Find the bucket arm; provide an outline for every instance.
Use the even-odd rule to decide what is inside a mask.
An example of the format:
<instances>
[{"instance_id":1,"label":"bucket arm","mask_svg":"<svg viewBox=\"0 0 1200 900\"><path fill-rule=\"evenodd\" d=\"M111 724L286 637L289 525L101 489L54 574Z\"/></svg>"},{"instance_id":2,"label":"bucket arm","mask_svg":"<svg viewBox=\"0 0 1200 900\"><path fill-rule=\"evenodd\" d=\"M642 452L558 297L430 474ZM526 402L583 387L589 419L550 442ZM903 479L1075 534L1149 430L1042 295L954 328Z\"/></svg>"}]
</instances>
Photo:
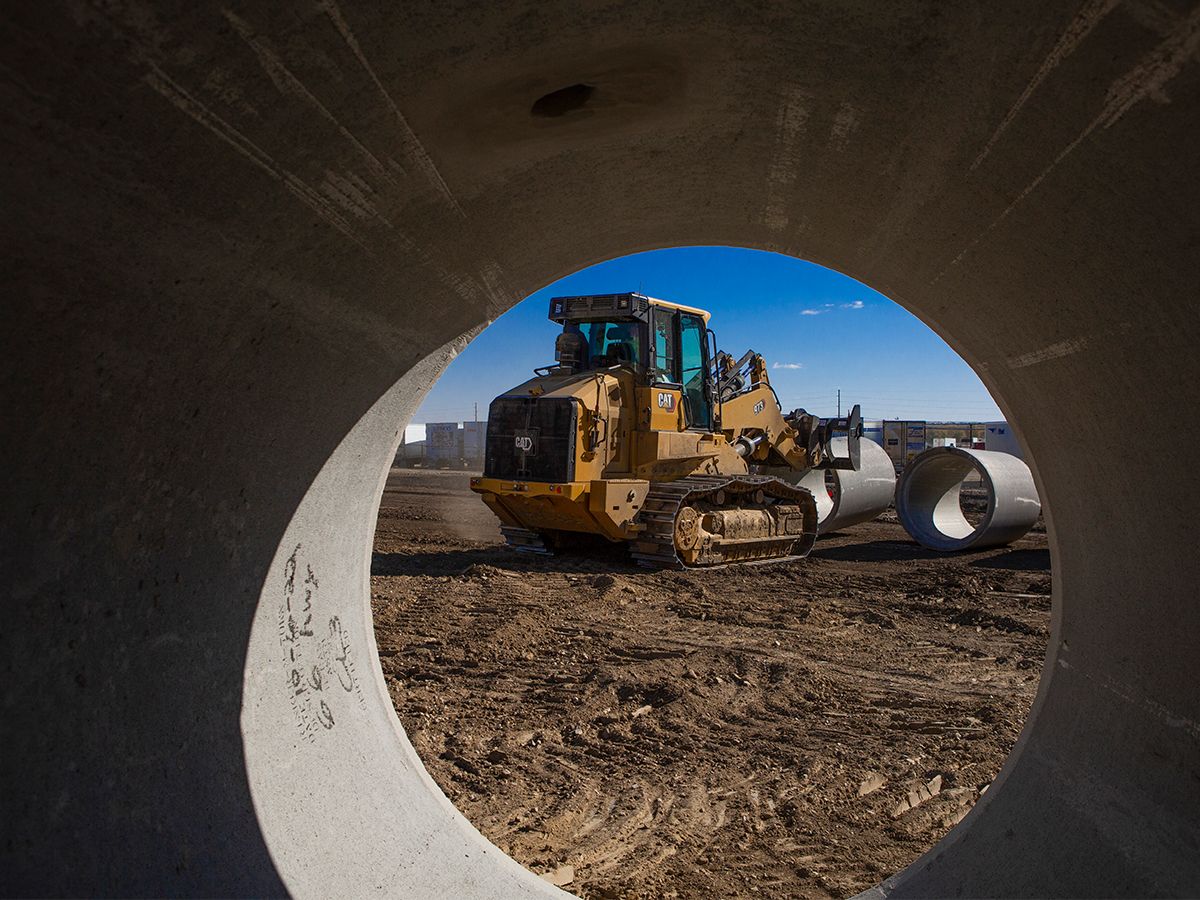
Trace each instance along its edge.
<instances>
[{"instance_id":1,"label":"bucket arm","mask_svg":"<svg viewBox=\"0 0 1200 900\"><path fill-rule=\"evenodd\" d=\"M784 414L769 379L766 362L761 355L748 351L738 362L725 353L719 357L715 375L720 404L721 429L743 457L760 464L788 467L800 471L816 468L856 470L860 467L860 442L862 427L860 407L856 403L847 417L823 421L801 409ZM847 453L840 457L834 455L831 440L840 433L847 437Z\"/></svg>"}]
</instances>

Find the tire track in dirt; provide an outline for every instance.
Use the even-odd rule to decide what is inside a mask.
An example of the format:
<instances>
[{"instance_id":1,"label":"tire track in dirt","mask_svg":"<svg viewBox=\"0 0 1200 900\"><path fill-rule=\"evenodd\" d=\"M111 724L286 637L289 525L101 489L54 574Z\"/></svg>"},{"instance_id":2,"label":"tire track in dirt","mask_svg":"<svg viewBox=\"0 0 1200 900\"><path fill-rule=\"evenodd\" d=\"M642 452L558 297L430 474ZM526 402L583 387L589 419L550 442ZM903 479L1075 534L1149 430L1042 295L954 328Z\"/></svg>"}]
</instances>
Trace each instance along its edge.
<instances>
[{"instance_id":1,"label":"tire track in dirt","mask_svg":"<svg viewBox=\"0 0 1200 900\"><path fill-rule=\"evenodd\" d=\"M462 502L466 479L420 472L397 475L380 512L372 585L381 664L400 718L437 782L487 837L533 870L571 879L566 888L588 897L848 896L912 862L962 817L991 782L1014 742L1034 695L1049 623L1049 563L1044 533L1034 533L1013 548L950 557L924 553L893 523L876 521L823 540L812 557L797 563L705 573L653 573L635 568L619 551L548 559L517 556L481 536L493 525L485 508ZM431 507L429 493L448 496Z\"/></svg>"}]
</instances>

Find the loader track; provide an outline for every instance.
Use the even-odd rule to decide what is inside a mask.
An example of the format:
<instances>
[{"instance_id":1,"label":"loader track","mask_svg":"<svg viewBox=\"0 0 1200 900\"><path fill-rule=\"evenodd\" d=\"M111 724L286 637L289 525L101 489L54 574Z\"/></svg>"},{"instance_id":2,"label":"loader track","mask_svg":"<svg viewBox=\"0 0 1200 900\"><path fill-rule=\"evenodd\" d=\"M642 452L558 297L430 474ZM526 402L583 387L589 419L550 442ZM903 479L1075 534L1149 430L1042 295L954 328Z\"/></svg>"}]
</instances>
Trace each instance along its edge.
<instances>
[{"instance_id":1,"label":"loader track","mask_svg":"<svg viewBox=\"0 0 1200 900\"><path fill-rule=\"evenodd\" d=\"M808 490L769 476L744 475L740 476L690 476L670 482L653 482L637 521L647 528L631 546L631 555L642 566L653 568L719 568L730 565L778 562L802 558L808 555L816 539L817 512L812 495ZM723 549L720 561L689 565L681 557L675 543L676 523L681 510L699 502L733 510L744 505L757 505L760 490L764 499L771 498L800 506L804 515L803 533L798 536L773 536Z\"/></svg>"}]
</instances>

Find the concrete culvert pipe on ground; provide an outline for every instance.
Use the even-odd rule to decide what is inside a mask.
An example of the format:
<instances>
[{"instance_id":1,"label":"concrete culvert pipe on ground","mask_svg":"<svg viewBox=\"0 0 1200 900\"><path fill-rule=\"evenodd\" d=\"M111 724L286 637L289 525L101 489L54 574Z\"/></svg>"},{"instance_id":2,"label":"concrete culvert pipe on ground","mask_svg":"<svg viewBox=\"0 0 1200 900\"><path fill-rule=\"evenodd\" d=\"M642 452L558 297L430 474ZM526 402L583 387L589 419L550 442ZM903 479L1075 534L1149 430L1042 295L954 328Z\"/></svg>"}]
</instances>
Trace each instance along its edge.
<instances>
[{"instance_id":1,"label":"concrete culvert pipe on ground","mask_svg":"<svg viewBox=\"0 0 1200 900\"><path fill-rule=\"evenodd\" d=\"M885 450L873 441L863 438L860 442L861 454L860 467L857 471L833 469L829 470L815 469L807 473L798 483L811 491L816 501L818 517L818 534L825 534L859 523L872 520L885 511L892 504L896 483L895 466ZM845 457L847 438L833 438L832 446L835 457Z\"/></svg>"},{"instance_id":2,"label":"concrete culvert pipe on ground","mask_svg":"<svg viewBox=\"0 0 1200 900\"><path fill-rule=\"evenodd\" d=\"M890 896L1196 895L1200 890L1200 708L1196 442L1168 440L1140 453L1113 426L1152 401L1182 423L1198 421L1200 184L1194 167L1200 117L1196 3L829 4L689 3L416 5L334 0L313 4L154 3L8 3L0 66L5 326L0 334L5 620L0 632L5 728L0 891L24 895L355 895L511 897L551 890L483 839L433 785L398 723L375 654L368 585L375 514L402 425L461 343L537 289L592 262L668 245L731 244L798 255L862 279L927 321L977 371L1028 448L1046 511L1055 576L1053 629L1040 692L1020 741L982 801L937 847L883 887ZM540 97L588 84L546 115L530 112ZM764 321L758 296L742 297L747 320Z\"/></svg>"},{"instance_id":3,"label":"concrete culvert pipe on ground","mask_svg":"<svg viewBox=\"0 0 1200 900\"><path fill-rule=\"evenodd\" d=\"M980 450L948 447L929 449L912 460L901 474L895 493L897 514L908 533L923 546L937 551L953 551L1002 545L1020 539L1036 522L1042 510L1031 471L1023 461L1009 454ZM971 522L964 513L961 503L961 493L964 481L973 474L978 474L985 497L985 508L979 522Z\"/></svg>"}]
</instances>

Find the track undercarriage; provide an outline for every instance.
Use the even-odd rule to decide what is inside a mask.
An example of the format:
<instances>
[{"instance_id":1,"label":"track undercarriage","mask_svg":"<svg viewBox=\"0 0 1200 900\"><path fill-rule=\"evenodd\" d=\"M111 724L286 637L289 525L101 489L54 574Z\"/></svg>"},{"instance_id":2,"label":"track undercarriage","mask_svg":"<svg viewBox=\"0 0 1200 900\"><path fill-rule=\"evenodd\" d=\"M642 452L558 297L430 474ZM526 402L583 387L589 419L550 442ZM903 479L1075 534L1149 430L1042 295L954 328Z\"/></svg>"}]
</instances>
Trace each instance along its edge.
<instances>
[{"instance_id":1,"label":"track undercarriage","mask_svg":"<svg viewBox=\"0 0 1200 900\"><path fill-rule=\"evenodd\" d=\"M805 557L815 543L817 516L815 503L809 491L769 476L692 476L674 481L653 484L638 520L647 528L632 544L631 553L640 565L656 568L709 568L733 564L767 562Z\"/></svg>"},{"instance_id":2,"label":"track undercarriage","mask_svg":"<svg viewBox=\"0 0 1200 900\"><path fill-rule=\"evenodd\" d=\"M817 511L811 492L773 477L746 475L742 476L692 476L670 482L653 483L637 521L646 529L631 543L631 555L641 565L652 568L712 568L734 564L750 564L804 558L816 540ZM506 525L500 528L508 544L518 551L545 554L569 543L566 533L537 531Z\"/></svg>"}]
</instances>

